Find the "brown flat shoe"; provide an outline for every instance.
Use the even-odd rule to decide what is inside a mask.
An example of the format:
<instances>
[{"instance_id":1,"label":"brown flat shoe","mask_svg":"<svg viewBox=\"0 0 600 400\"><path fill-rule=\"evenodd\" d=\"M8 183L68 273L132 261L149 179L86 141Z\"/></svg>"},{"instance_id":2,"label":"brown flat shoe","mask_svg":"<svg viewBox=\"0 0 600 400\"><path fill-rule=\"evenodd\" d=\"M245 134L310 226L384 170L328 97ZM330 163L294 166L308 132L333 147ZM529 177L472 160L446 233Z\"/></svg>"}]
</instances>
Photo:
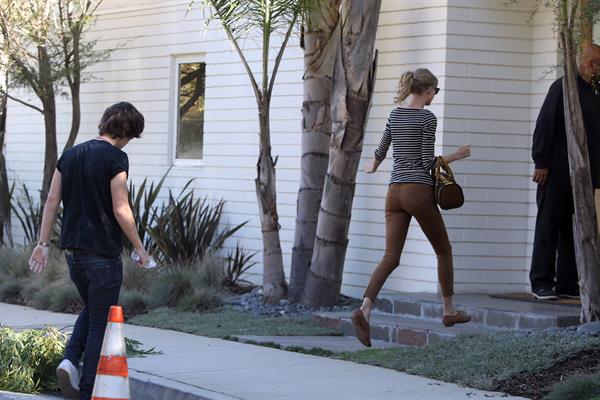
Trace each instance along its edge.
<instances>
[{"instance_id":1,"label":"brown flat shoe","mask_svg":"<svg viewBox=\"0 0 600 400\"><path fill-rule=\"evenodd\" d=\"M370 332L370 328L369 324L364 315L361 309L356 309L352 312L351 319L354 326L356 335L359 341L364 345L371 348Z\"/></svg>"},{"instance_id":2,"label":"brown flat shoe","mask_svg":"<svg viewBox=\"0 0 600 400\"><path fill-rule=\"evenodd\" d=\"M455 325L456 324L466 323L470 321L471 317L465 313L461 311L457 311L456 314L450 315L444 315L442 321L444 326L446 327L450 327Z\"/></svg>"}]
</instances>

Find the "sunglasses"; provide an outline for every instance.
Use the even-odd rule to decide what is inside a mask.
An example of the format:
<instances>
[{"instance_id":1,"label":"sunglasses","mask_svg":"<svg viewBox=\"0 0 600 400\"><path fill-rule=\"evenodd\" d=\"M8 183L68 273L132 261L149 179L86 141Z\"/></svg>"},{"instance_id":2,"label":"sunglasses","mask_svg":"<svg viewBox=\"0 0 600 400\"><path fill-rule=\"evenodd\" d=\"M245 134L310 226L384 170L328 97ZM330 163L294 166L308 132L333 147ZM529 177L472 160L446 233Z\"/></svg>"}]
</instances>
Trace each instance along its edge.
<instances>
[{"instance_id":1,"label":"sunglasses","mask_svg":"<svg viewBox=\"0 0 600 400\"><path fill-rule=\"evenodd\" d=\"M441 88L437 87L435 89L435 94L437 95L439 93L440 89Z\"/></svg>"}]
</instances>

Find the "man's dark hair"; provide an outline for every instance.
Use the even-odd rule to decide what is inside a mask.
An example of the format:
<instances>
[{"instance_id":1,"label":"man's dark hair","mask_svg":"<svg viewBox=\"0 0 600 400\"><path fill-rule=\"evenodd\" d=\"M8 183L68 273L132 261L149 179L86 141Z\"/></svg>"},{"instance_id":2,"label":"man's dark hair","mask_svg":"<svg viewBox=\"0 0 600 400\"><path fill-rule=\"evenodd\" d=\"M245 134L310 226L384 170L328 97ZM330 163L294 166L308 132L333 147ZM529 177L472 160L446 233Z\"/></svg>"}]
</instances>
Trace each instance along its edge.
<instances>
[{"instance_id":1,"label":"man's dark hair","mask_svg":"<svg viewBox=\"0 0 600 400\"><path fill-rule=\"evenodd\" d=\"M113 139L120 138L139 138L144 129L144 117L133 105L127 102L119 102L107 108L104 112L98 126L100 135L104 134L111 135Z\"/></svg>"}]
</instances>

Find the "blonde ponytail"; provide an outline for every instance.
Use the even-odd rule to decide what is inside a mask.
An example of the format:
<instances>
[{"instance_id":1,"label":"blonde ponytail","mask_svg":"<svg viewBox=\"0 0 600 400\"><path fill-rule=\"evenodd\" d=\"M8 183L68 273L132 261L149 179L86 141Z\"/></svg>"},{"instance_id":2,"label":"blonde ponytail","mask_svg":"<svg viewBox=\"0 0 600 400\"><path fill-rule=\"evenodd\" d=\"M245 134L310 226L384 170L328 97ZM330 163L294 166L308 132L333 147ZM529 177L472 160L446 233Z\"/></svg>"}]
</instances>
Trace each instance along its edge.
<instances>
[{"instance_id":1,"label":"blonde ponytail","mask_svg":"<svg viewBox=\"0 0 600 400\"><path fill-rule=\"evenodd\" d=\"M414 79L414 74L411 70L403 73L400 79L398 92L395 98L394 97L394 102L398 104L402 103L412 92L412 88Z\"/></svg>"},{"instance_id":2,"label":"blonde ponytail","mask_svg":"<svg viewBox=\"0 0 600 400\"><path fill-rule=\"evenodd\" d=\"M433 88L437 87L438 80L427 68L419 68L414 71L408 71L403 73L400 78L399 85L399 89L395 98L394 97L394 102L398 104L402 103L411 93L420 94L426 90L433 87Z\"/></svg>"}]
</instances>

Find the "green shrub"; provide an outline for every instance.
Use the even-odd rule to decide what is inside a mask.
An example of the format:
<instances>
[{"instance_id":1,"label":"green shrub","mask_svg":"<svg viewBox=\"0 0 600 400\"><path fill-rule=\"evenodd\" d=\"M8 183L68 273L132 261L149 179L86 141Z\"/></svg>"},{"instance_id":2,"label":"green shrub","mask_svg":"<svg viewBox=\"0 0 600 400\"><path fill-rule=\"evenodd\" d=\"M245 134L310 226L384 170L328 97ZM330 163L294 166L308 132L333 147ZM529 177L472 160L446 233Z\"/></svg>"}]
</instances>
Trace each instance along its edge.
<instances>
[{"instance_id":1,"label":"green shrub","mask_svg":"<svg viewBox=\"0 0 600 400\"><path fill-rule=\"evenodd\" d=\"M67 336L53 328L47 328L43 330L26 330L18 333L8 328L0 328L0 335L0 377L0 390L30 393L35 393L41 391L56 391L58 387L55 375L55 370L62 358Z\"/></svg>"},{"instance_id":2,"label":"green shrub","mask_svg":"<svg viewBox=\"0 0 600 400\"><path fill-rule=\"evenodd\" d=\"M0 283L0 301L5 302L16 304L20 304L24 302L21 293L22 293L25 282L24 278L3 277Z\"/></svg>"},{"instance_id":3,"label":"green shrub","mask_svg":"<svg viewBox=\"0 0 600 400\"><path fill-rule=\"evenodd\" d=\"M119 298L119 303L123 308L126 317L129 318L130 316L145 313L149 310L149 304L151 303L149 295L138 291L133 289L128 289L122 288Z\"/></svg>"},{"instance_id":4,"label":"green shrub","mask_svg":"<svg viewBox=\"0 0 600 400\"><path fill-rule=\"evenodd\" d=\"M123 255L122 259L123 265L123 274L122 289L136 291L142 293L147 293L151 282L158 272L157 270L150 270L141 268L134 263L127 255Z\"/></svg>"},{"instance_id":5,"label":"green shrub","mask_svg":"<svg viewBox=\"0 0 600 400\"><path fill-rule=\"evenodd\" d=\"M552 386L550 394L544 397L544 400L593 400L600 397L600 373L584 376L573 376Z\"/></svg>"},{"instance_id":6,"label":"green shrub","mask_svg":"<svg viewBox=\"0 0 600 400\"><path fill-rule=\"evenodd\" d=\"M24 233L24 244L27 245L38 241L42 217L42 208L36 199L30 193L26 185L22 183L21 194L18 196L14 196L14 184L11 190L11 211L19 222ZM51 240L53 243L58 244L60 233L62 218L62 209L59 209L57 215L57 222L54 226L52 231Z\"/></svg>"},{"instance_id":7,"label":"green shrub","mask_svg":"<svg viewBox=\"0 0 600 400\"><path fill-rule=\"evenodd\" d=\"M193 263L204 258L205 254L220 249L227 238L231 236L247 223L245 222L234 227L227 227L220 230L220 225L224 204L223 199L214 205L205 198L196 200L193 191L188 190L191 180L182 190L176 199L170 191L167 204L156 210L154 224L147 229L156 246L156 257L161 264Z\"/></svg>"},{"instance_id":8,"label":"green shrub","mask_svg":"<svg viewBox=\"0 0 600 400\"><path fill-rule=\"evenodd\" d=\"M241 280L241 276L257 263L250 260L259 252L250 252L243 247L237 242L235 250L230 250L227 254L225 261L225 273L224 284L227 286L234 286L241 282L247 283L249 282Z\"/></svg>"},{"instance_id":9,"label":"green shrub","mask_svg":"<svg viewBox=\"0 0 600 400\"><path fill-rule=\"evenodd\" d=\"M162 269L153 281L151 288L152 307L155 308L163 306L176 307L187 310L203 310L215 307L220 304L220 291L223 279L222 265L213 257L207 256L200 262L175 265Z\"/></svg>"},{"instance_id":10,"label":"green shrub","mask_svg":"<svg viewBox=\"0 0 600 400\"><path fill-rule=\"evenodd\" d=\"M146 249L150 249L154 247L152 240L148 232L148 228L154 223L156 209L154 205L165 180L170 171L170 167L156 186L152 181L148 187L147 177L142 183L138 189L131 181L129 188L128 195L129 201L134 217L138 234ZM133 249L130 242L124 238L124 246L129 252Z\"/></svg>"},{"instance_id":11,"label":"green shrub","mask_svg":"<svg viewBox=\"0 0 600 400\"><path fill-rule=\"evenodd\" d=\"M21 296L25 305L40 309L45 309L57 312L61 312L76 313L83 307L83 303L78 293L76 288L70 279L66 262L63 256L58 254L53 254L50 258L47 267L42 273L38 274L30 273L22 289Z\"/></svg>"},{"instance_id":12,"label":"green shrub","mask_svg":"<svg viewBox=\"0 0 600 400\"><path fill-rule=\"evenodd\" d=\"M48 306L48 309L55 312L72 313L79 313L84 305L83 301L80 296L78 291L73 283L70 280L64 279L54 283L50 289L51 294Z\"/></svg>"}]
</instances>

